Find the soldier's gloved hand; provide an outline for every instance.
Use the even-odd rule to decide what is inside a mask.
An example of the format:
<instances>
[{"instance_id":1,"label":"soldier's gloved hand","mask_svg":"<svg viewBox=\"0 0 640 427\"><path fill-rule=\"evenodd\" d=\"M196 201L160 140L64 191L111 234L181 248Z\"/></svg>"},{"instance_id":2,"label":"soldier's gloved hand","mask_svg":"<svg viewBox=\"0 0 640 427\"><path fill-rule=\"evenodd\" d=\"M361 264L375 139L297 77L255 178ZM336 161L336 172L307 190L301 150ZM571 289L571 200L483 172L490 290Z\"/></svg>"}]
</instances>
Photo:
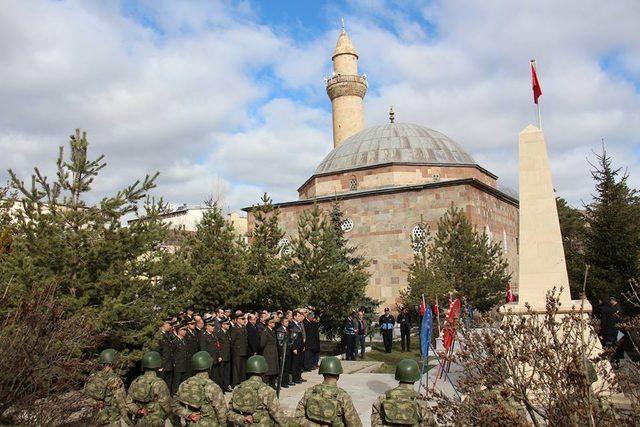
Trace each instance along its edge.
<instances>
[{"instance_id":1,"label":"soldier's gloved hand","mask_svg":"<svg viewBox=\"0 0 640 427\"><path fill-rule=\"evenodd\" d=\"M190 421L194 422L198 422L200 419L202 414L194 412L188 417Z\"/></svg>"},{"instance_id":2,"label":"soldier's gloved hand","mask_svg":"<svg viewBox=\"0 0 640 427\"><path fill-rule=\"evenodd\" d=\"M147 416L148 414L148 410L145 408L141 408L137 410L137 415L142 416Z\"/></svg>"},{"instance_id":3,"label":"soldier's gloved hand","mask_svg":"<svg viewBox=\"0 0 640 427\"><path fill-rule=\"evenodd\" d=\"M98 409L103 409L105 406L105 402L103 401L98 401L96 405Z\"/></svg>"},{"instance_id":4,"label":"soldier's gloved hand","mask_svg":"<svg viewBox=\"0 0 640 427\"><path fill-rule=\"evenodd\" d=\"M253 424L254 422L253 416L251 415L246 415L244 418L244 423L247 424Z\"/></svg>"}]
</instances>

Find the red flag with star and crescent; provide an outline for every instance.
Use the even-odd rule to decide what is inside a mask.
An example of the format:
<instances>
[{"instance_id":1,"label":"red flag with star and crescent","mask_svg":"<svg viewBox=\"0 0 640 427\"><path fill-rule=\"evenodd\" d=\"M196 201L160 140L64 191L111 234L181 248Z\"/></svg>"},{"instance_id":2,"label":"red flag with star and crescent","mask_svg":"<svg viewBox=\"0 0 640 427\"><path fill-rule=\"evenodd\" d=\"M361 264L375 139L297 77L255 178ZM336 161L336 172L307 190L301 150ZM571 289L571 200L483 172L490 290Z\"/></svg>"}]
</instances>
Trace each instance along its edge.
<instances>
[{"instance_id":1,"label":"red flag with star and crescent","mask_svg":"<svg viewBox=\"0 0 640 427\"><path fill-rule=\"evenodd\" d=\"M542 92L540 84L538 78L536 69L534 65L533 60L530 65L531 67L532 80L532 84L534 103L538 105L538 99L542 94Z\"/></svg>"}]
</instances>

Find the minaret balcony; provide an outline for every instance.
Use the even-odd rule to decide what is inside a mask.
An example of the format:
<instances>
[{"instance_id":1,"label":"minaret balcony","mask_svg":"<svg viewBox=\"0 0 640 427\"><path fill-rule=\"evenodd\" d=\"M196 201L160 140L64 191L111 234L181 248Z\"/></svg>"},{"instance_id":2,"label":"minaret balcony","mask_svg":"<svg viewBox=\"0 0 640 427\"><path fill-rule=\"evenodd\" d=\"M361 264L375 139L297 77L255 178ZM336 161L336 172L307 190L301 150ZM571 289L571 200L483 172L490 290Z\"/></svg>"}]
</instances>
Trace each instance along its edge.
<instances>
[{"instance_id":1,"label":"minaret balcony","mask_svg":"<svg viewBox=\"0 0 640 427\"><path fill-rule=\"evenodd\" d=\"M331 100L340 96L347 96L347 95L363 97L365 96L368 84L366 77L357 75L340 75L338 74L326 80L326 90Z\"/></svg>"}]
</instances>

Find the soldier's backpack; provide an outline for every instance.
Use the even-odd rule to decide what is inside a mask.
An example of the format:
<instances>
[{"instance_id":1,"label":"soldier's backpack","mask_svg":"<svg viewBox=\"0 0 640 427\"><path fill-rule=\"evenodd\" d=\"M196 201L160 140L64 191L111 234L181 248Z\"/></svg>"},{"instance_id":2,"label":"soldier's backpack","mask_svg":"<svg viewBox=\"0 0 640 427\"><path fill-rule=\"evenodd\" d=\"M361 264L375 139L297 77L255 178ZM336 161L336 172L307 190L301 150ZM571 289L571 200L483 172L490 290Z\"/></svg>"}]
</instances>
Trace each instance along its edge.
<instances>
[{"instance_id":1,"label":"soldier's backpack","mask_svg":"<svg viewBox=\"0 0 640 427\"><path fill-rule=\"evenodd\" d=\"M156 377L149 377L145 375L142 375L135 380L132 384L129 391L129 395L134 402L144 403L148 403L152 401L154 396L153 389L153 385L155 381L160 380Z\"/></svg>"},{"instance_id":2,"label":"soldier's backpack","mask_svg":"<svg viewBox=\"0 0 640 427\"><path fill-rule=\"evenodd\" d=\"M385 424L398 425L419 425L420 421L417 399L418 395L415 391L410 389L396 388L386 392L386 398L382 404L382 410Z\"/></svg>"},{"instance_id":3,"label":"soldier's backpack","mask_svg":"<svg viewBox=\"0 0 640 427\"><path fill-rule=\"evenodd\" d=\"M338 387L320 384L313 387L310 395L307 400L305 410L307 418L315 422L322 424L327 424L332 425L339 420L339 412L340 404L337 397L339 392Z\"/></svg>"},{"instance_id":4,"label":"soldier's backpack","mask_svg":"<svg viewBox=\"0 0 640 427\"><path fill-rule=\"evenodd\" d=\"M200 409L205 403L205 387L207 383L198 377L191 377L180 384L176 398L181 403L195 409Z\"/></svg>"},{"instance_id":5,"label":"soldier's backpack","mask_svg":"<svg viewBox=\"0 0 640 427\"><path fill-rule=\"evenodd\" d=\"M93 399L98 400L105 400L107 394L108 386L108 377L101 372L99 372L90 376L85 385L84 390L84 394Z\"/></svg>"},{"instance_id":6,"label":"soldier's backpack","mask_svg":"<svg viewBox=\"0 0 640 427\"><path fill-rule=\"evenodd\" d=\"M258 392L261 386L259 384L252 381L245 381L234 388L232 396L232 404L234 411L247 415L252 415L258 411L260 404L260 398Z\"/></svg>"}]
</instances>

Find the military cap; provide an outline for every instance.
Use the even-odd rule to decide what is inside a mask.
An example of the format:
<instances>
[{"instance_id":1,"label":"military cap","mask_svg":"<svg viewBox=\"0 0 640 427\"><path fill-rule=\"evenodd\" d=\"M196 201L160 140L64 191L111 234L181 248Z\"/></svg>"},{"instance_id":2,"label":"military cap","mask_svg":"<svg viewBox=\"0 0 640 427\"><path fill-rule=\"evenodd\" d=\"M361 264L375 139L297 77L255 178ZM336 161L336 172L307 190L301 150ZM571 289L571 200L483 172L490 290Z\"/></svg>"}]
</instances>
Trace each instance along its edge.
<instances>
[{"instance_id":1,"label":"military cap","mask_svg":"<svg viewBox=\"0 0 640 427\"><path fill-rule=\"evenodd\" d=\"M202 318L202 319L205 324L210 323L214 323L214 316L210 315L212 314L206 313Z\"/></svg>"},{"instance_id":2,"label":"military cap","mask_svg":"<svg viewBox=\"0 0 640 427\"><path fill-rule=\"evenodd\" d=\"M235 314L234 318L237 319L242 317L245 315L241 312L243 311L236 311Z\"/></svg>"},{"instance_id":3,"label":"military cap","mask_svg":"<svg viewBox=\"0 0 640 427\"><path fill-rule=\"evenodd\" d=\"M231 322L229 318L227 317L223 317L220 319L220 323L223 324L229 324Z\"/></svg>"},{"instance_id":4,"label":"military cap","mask_svg":"<svg viewBox=\"0 0 640 427\"><path fill-rule=\"evenodd\" d=\"M187 329L188 327L188 323L186 322L180 322L182 323L178 323L176 326L177 329Z\"/></svg>"},{"instance_id":5,"label":"military cap","mask_svg":"<svg viewBox=\"0 0 640 427\"><path fill-rule=\"evenodd\" d=\"M192 317L187 317L184 322L186 324L195 324L196 322L194 318Z\"/></svg>"}]
</instances>

